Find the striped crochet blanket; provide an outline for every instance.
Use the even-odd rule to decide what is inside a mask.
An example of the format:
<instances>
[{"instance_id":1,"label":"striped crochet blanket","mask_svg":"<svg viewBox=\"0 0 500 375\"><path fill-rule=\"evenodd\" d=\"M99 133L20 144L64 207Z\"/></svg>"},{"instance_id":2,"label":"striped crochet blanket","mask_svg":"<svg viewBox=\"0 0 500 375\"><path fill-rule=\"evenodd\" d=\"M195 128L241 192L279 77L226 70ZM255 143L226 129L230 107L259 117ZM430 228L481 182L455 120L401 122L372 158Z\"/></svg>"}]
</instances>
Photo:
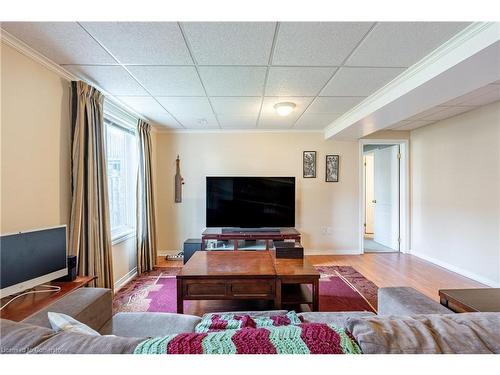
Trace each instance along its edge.
<instances>
[{"instance_id":1,"label":"striped crochet blanket","mask_svg":"<svg viewBox=\"0 0 500 375\"><path fill-rule=\"evenodd\" d=\"M134 351L135 354L360 354L361 350L355 341L349 333L332 325L317 323L304 323L296 325L272 326L260 328L251 328L229 329L215 332L193 333L187 333L147 339L139 344Z\"/></svg>"},{"instance_id":2,"label":"striped crochet blanket","mask_svg":"<svg viewBox=\"0 0 500 375\"><path fill-rule=\"evenodd\" d=\"M242 315L233 313L229 313L217 314L219 313L206 314L201 321L195 328L195 333L203 333L212 332L230 329L253 328L260 328L274 326L296 325L302 323L303 319L297 315L295 311L290 311L285 315L258 316Z\"/></svg>"}]
</instances>

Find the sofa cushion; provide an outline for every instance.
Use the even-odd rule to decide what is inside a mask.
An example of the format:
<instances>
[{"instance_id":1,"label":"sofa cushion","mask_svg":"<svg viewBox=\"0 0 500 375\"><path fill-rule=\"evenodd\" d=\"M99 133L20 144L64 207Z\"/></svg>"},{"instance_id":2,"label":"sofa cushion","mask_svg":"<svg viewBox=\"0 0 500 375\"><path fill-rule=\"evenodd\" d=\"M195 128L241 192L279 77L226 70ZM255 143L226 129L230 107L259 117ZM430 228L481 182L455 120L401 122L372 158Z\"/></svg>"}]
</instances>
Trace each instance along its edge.
<instances>
[{"instance_id":1,"label":"sofa cushion","mask_svg":"<svg viewBox=\"0 0 500 375\"><path fill-rule=\"evenodd\" d=\"M425 295L410 287L386 287L378 289L378 315L390 315L407 316L419 314L453 314L453 312Z\"/></svg>"},{"instance_id":2,"label":"sofa cushion","mask_svg":"<svg viewBox=\"0 0 500 375\"><path fill-rule=\"evenodd\" d=\"M35 354L109 354L132 353L137 345L144 340L144 336L141 338L131 338L108 336L94 336L78 333L63 331L57 333L47 328L18 322L14 322L2 319L0 323L1 334L0 347L0 353L21 354L26 353Z\"/></svg>"},{"instance_id":3,"label":"sofa cushion","mask_svg":"<svg viewBox=\"0 0 500 375\"><path fill-rule=\"evenodd\" d=\"M34 350L28 353L55 354L128 354L132 353L139 343L144 340L144 337L140 338L136 338L112 336L93 336L85 334L72 332L61 331L38 345Z\"/></svg>"},{"instance_id":4,"label":"sofa cushion","mask_svg":"<svg viewBox=\"0 0 500 375\"><path fill-rule=\"evenodd\" d=\"M201 317L183 314L163 313L146 312L146 313L125 312L116 314L112 318L100 331L101 334L111 334L126 337L156 337L180 333L190 332L194 332L195 326L201 321Z\"/></svg>"},{"instance_id":5,"label":"sofa cushion","mask_svg":"<svg viewBox=\"0 0 500 375\"><path fill-rule=\"evenodd\" d=\"M1 319L0 322L0 352L3 353L18 354L27 353L34 348L55 334L54 331L48 328L42 327Z\"/></svg>"},{"instance_id":6,"label":"sofa cushion","mask_svg":"<svg viewBox=\"0 0 500 375\"><path fill-rule=\"evenodd\" d=\"M87 325L93 329L98 331L107 321L111 319L112 313L112 294L110 289L100 288L80 288L72 292L31 316L22 321L22 322L43 327L51 328L48 318L48 312L62 313L70 316L82 323Z\"/></svg>"},{"instance_id":7,"label":"sofa cushion","mask_svg":"<svg viewBox=\"0 0 500 375\"><path fill-rule=\"evenodd\" d=\"M347 318L347 328L353 335L361 347L363 353L370 354L376 353L381 354L389 353L398 354L433 354L448 353L467 354L500 353L500 313L466 313L462 314L454 314L418 315L410 317L390 317Z\"/></svg>"},{"instance_id":8,"label":"sofa cushion","mask_svg":"<svg viewBox=\"0 0 500 375\"><path fill-rule=\"evenodd\" d=\"M303 318L305 323L321 323L332 324L338 327L342 328L346 328L347 319L351 317L358 318L375 316L375 314L371 312L356 312L309 312L299 313L298 316Z\"/></svg>"}]
</instances>

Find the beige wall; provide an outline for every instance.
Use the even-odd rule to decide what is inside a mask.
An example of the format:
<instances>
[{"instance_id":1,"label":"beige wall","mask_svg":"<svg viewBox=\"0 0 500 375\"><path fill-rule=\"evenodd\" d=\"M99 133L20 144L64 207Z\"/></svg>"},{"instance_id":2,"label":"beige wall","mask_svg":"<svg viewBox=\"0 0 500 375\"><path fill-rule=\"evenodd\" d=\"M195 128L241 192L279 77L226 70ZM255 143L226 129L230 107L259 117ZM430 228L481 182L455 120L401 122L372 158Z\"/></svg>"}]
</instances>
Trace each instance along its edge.
<instances>
[{"instance_id":1,"label":"beige wall","mask_svg":"<svg viewBox=\"0 0 500 375\"><path fill-rule=\"evenodd\" d=\"M1 44L1 215L0 232L5 233L64 224L68 224L70 208L70 140L69 100L70 90L69 83L54 73L8 46Z\"/></svg>"},{"instance_id":2,"label":"beige wall","mask_svg":"<svg viewBox=\"0 0 500 375\"><path fill-rule=\"evenodd\" d=\"M296 227L302 232L304 248L311 252L341 252L345 251L356 252L358 248L357 228L359 211L358 202L358 142L325 141L322 133L264 133L157 133L154 142L156 157L156 183L158 234L159 252L167 252L181 249L183 241L188 238L198 238L205 227L205 176L229 175L270 176L276 175L296 177ZM340 183L325 183L325 154L340 154ZM316 179L302 179L302 154L303 150L316 150L318 162ZM174 190L175 158L178 153L181 160L181 173L185 180L182 203L174 204Z\"/></svg>"},{"instance_id":3,"label":"beige wall","mask_svg":"<svg viewBox=\"0 0 500 375\"><path fill-rule=\"evenodd\" d=\"M45 67L6 45L1 43L1 180L0 233L9 233L64 224L68 225L71 206L70 165L70 83ZM135 239L130 239L113 246L114 277L117 282L135 267Z\"/></svg>"},{"instance_id":4,"label":"beige wall","mask_svg":"<svg viewBox=\"0 0 500 375\"><path fill-rule=\"evenodd\" d=\"M464 275L492 285L500 286L500 101L470 112L412 131L411 136L412 186L412 253L456 271Z\"/></svg>"}]
</instances>

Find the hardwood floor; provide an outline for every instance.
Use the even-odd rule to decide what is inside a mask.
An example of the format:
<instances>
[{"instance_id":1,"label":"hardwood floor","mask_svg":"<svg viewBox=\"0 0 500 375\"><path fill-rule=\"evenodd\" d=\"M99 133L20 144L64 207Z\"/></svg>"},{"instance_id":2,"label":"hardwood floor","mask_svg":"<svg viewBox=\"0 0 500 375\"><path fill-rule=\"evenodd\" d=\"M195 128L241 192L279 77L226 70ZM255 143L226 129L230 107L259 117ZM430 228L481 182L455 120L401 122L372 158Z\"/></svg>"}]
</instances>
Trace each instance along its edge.
<instances>
[{"instance_id":1,"label":"hardwood floor","mask_svg":"<svg viewBox=\"0 0 500 375\"><path fill-rule=\"evenodd\" d=\"M385 253L373 254L353 255L314 255L306 256L309 261L314 265L347 265L353 267L367 278L375 283L378 287L401 286L408 286L412 287L433 299L439 302L438 290L446 288L470 288L485 287L485 285L450 271L414 256L397 253ZM157 265L164 267L175 267L182 266L182 261L168 261L163 257L158 257Z\"/></svg>"}]
</instances>

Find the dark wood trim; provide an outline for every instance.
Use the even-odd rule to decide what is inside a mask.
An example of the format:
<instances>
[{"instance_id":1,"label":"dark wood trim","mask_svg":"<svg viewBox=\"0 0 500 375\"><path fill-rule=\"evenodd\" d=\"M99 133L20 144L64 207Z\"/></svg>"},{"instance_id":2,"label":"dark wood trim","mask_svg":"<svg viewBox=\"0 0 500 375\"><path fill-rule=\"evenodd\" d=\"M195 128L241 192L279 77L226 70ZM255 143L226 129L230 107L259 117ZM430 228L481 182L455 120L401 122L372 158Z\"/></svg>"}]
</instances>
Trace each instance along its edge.
<instances>
[{"instance_id":1,"label":"dark wood trim","mask_svg":"<svg viewBox=\"0 0 500 375\"><path fill-rule=\"evenodd\" d=\"M58 292L48 293L37 293L27 294L17 299L11 303L0 312L0 316L2 319L6 319L14 321L21 321L34 314L79 288L85 287L94 280L97 278L94 276L79 276L74 281L66 282L51 282L49 285L58 286L62 289ZM2 298L2 306L12 299L13 296Z\"/></svg>"},{"instance_id":2,"label":"dark wood trim","mask_svg":"<svg viewBox=\"0 0 500 375\"><path fill-rule=\"evenodd\" d=\"M440 303L444 306L457 313L470 312L500 312L500 288L478 288L476 289L445 289L439 290Z\"/></svg>"}]
</instances>

